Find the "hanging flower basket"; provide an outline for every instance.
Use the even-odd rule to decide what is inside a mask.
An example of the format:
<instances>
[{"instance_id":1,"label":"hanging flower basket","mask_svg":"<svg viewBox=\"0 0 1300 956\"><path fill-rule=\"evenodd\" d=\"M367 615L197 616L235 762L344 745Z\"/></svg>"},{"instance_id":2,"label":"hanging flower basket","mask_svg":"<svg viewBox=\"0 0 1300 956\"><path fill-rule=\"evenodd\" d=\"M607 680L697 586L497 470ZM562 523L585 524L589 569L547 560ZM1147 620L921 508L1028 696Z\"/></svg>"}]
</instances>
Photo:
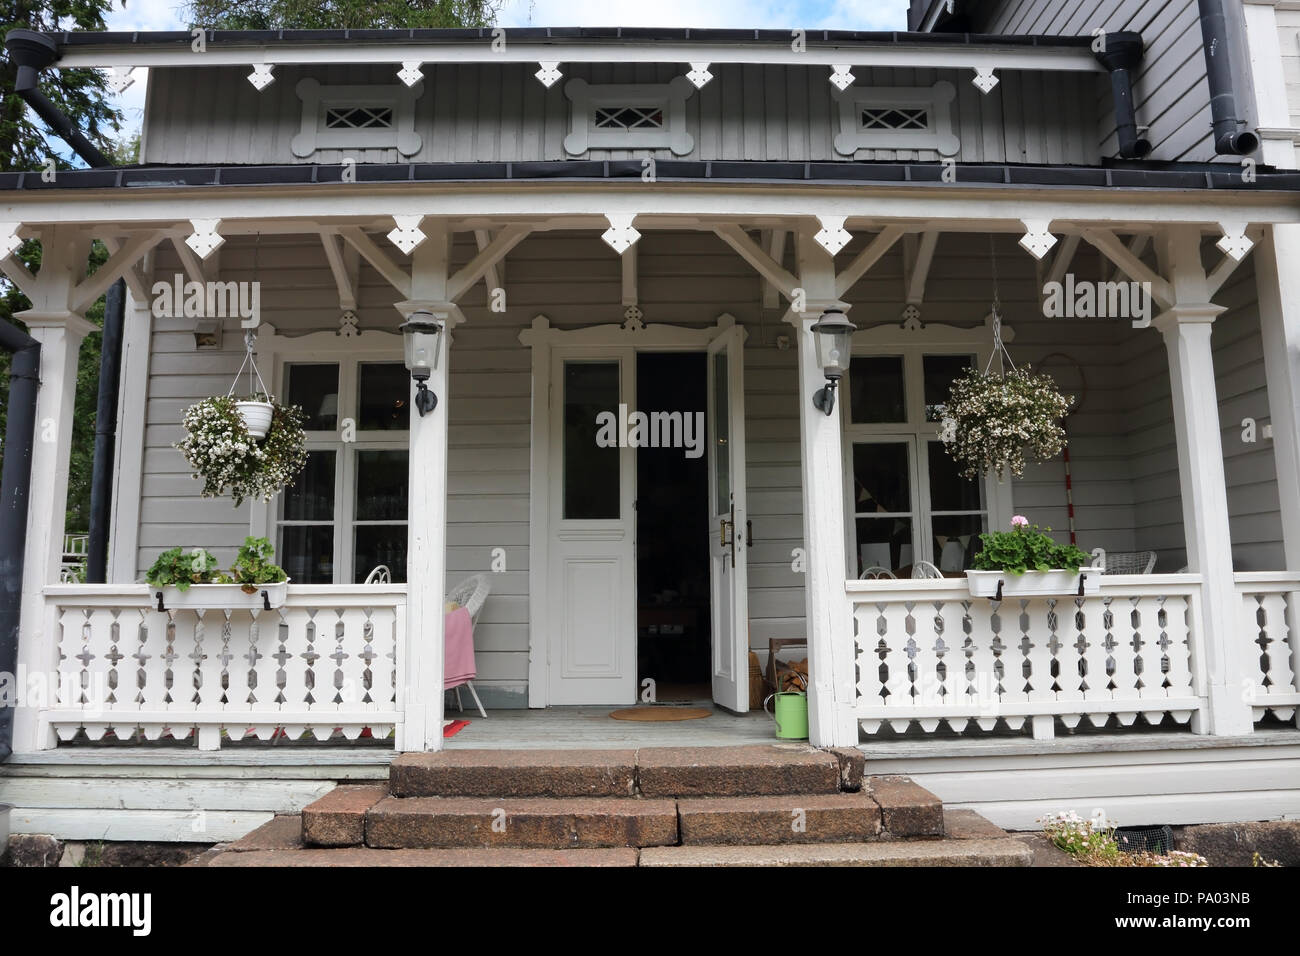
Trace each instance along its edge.
<instances>
[{"instance_id":1,"label":"hanging flower basket","mask_svg":"<svg viewBox=\"0 0 1300 956\"><path fill-rule=\"evenodd\" d=\"M1051 460L1066 448L1066 433L1061 423L1068 412L1072 399L1062 395L1051 377L1025 367L1000 374L973 368L953 382L945 409L941 438L963 477L976 478L993 472L1001 482L1007 472L1017 478L1023 474L1027 456L1040 461Z\"/></svg>"},{"instance_id":2,"label":"hanging flower basket","mask_svg":"<svg viewBox=\"0 0 1300 956\"><path fill-rule=\"evenodd\" d=\"M187 436L176 445L194 470L193 478L204 480L203 497L232 497L236 507L246 498L268 500L294 480L306 464L305 437L302 412L297 406L283 406L264 395L254 395L244 401L230 396L206 398L187 409L182 420ZM269 427L260 443L252 434L245 418L243 405L264 405L270 408Z\"/></svg>"},{"instance_id":3,"label":"hanging flower basket","mask_svg":"<svg viewBox=\"0 0 1300 956\"><path fill-rule=\"evenodd\" d=\"M269 431L273 419L275 407L273 403L261 401L240 401L235 403L251 437L258 440L264 439Z\"/></svg>"}]
</instances>

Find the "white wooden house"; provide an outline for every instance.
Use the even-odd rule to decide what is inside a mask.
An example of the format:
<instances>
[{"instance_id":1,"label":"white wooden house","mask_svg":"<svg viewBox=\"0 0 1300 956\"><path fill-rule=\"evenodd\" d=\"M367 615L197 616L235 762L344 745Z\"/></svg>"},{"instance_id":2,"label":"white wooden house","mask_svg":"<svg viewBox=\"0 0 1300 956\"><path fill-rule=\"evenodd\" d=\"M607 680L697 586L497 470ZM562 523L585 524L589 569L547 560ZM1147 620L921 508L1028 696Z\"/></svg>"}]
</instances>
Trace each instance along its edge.
<instances>
[{"instance_id":1,"label":"white wooden house","mask_svg":"<svg viewBox=\"0 0 1300 956\"><path fill-rule=\"evenodd\" d=\"M766 656L771 638L807 638L811 743L865 748L873 772L906 771L944 798L1016 827L1076 800L1134 823L1253 819L1300 813L1299 648L1291 627L1300 578L1300 180L1293 152L1218 155L1195 2L913 3L914 33L571 29L54 35L58 68L149 69L139 167L0 175L0 250L39 236L45 263L35 278L9 257L0 266L34 301L24 320L42 345L38 418L52 438L35 445L19 659L25 674L70 674L83 691L19 709L0 796L32 810L18 826L81 836L85 814L40 801L32 779L155 781L109 816L115 835L184 837L194 803L159 795L170 777L203 776L207 834L243 833L273 810L306 802L330 781L377 774L390 753L443 747L443 601L448 585L482 572L493 588L475 631L479 695L495 710L634 703L647 677L648 612L671 588L648 585L647 564L674 571L681 525L691 541L708 664L696 675L721 708L748 711L748 651ZM245 355L238 316L216 329L158 313L154 284L182 281L260 282L259 368L273 391L305 406L312 454L300 485L268 504L201 499L175 443L185 407L228 388ZM1081 401L1068 422L1070 454L1008 482L959 480L941 448L934 412L959 368L989 359L995 298L1013 359L1049 370ZM107 584L59 583L77 349L89 326L80 313L119 276L129 288ZM1105 574L1097 594L998 603L971 597L963 577L907 578L920 560L960 573L984 530L1003 528L1015 513L1108 552L1155 552L1152 574ZM160 609L142 574L166 547L206 547L227 561L247 534L268 535L293 579L283 608ZM704 458L660 448L652 481L643 449L594 445L592 413L620 407L705 414ZM1068 281L1146 283L1152 320L1046 316L1043 286ZM1097 36L1142 34L1133 103L1150 155L1130 159ZM431 414L415 413L397 325L419 311L443 323ZM852 365L830 416L812 403L825 381L810 326L836 308L856 324ZM1239 55L1237 93L1250 131L1264 71ZM92 237L115 250L106 267L84 275ZM394 569L394 584L360 584L380 564ZM860 580L876 564L901 576Z\"/></svg>"}]
</instances>

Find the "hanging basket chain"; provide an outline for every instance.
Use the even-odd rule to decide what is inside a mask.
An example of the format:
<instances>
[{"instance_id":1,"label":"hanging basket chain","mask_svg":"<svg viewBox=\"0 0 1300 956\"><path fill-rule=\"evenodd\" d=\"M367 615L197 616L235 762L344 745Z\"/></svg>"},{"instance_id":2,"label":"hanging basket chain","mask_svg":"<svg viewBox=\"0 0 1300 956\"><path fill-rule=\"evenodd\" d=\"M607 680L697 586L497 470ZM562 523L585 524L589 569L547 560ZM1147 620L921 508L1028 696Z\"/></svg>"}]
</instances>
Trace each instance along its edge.
<instances>
[{"instance_id":1,"label":"hanging basket chain","mask_svg":"<svg viewBox=\"0 0 1300 956\"><path fill-rule=\"evenodd\" d=\"M244 339L246 347L246 354L228 392L226 397L232 397L238 384L239 378L246 366L249 371L249 396L263 395L270 400L270 391L266 388L256 364L255 353L256 329L247 329L244 334ZM260 231L255 237L252 268L253 282L257 282L259 269ZM254 389L254 381L260 388Z\"/></svg>"},{"instance_id":2,"label":"hanging basket chain","mask_svg":"<svg viewBox=\"0 0 1300 956\"><path fill-rule=\"evenodd\" d=\"M989 232L989 242L992 278L993 282L993 298L991 308L993 339L993 347L984 371L987 376L990 372L995 357L999 365L999 376L1005 378L1008 364L1014 373L1018 370L1002 340L1002 321L997 257L994 236Z\"/></svg>"}]
</instances>

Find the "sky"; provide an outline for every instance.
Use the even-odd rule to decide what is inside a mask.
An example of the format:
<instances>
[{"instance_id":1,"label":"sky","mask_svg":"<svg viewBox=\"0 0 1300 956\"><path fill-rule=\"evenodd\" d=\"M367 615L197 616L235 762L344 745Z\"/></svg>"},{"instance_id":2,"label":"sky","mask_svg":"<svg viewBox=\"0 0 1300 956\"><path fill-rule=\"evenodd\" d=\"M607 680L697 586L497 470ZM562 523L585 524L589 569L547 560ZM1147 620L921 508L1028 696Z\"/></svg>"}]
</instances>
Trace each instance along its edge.
<instances>
[{"instance_id":1,"label":"sky","mask_svg":"<svg viewBox=\"0 0 1300 956\"><path fill-rule=\"evenodd\" d=\"M518 0L505 0L497 21L501 26L648 26L898 30L905 29L908 0L706 0ZM176 0L127 0L125 9L117 2L106 20L109 30L174 30L188 27L180 17L181 4ZM116 99L125 116L128 132L138 131L144 103L145 70L136 70L136 81Z\"/></svg>"}]
</instances>

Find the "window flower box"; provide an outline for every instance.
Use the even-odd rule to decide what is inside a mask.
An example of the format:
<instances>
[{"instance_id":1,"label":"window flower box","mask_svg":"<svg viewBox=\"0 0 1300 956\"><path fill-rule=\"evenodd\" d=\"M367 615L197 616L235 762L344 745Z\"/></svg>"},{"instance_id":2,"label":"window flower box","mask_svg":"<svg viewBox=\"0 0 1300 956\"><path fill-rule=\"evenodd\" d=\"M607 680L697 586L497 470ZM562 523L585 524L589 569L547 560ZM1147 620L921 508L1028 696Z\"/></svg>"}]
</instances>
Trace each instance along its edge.
<instances>
[{"instance_id":1,"label":"window flower box","mask_svg":"<svg viewBox=\"0 0 1300 956\"><path fill-rule=\"evenodd\" d=\"M286 601L288 580L283 582L252 585L230 584L193 584L183 591L172 585L151 588L151 593L158 605L157 610L178 608L195 609L237 609L262 610L282 607Z\"/></svg>"},{"instance_id":2,"label":"window flower box","mask_svg":"<svg viewBox=\"0 0 1300 956\"><path fill-rule=\"evenodd\" d=\"M1050 596L1078 596L1098 593L1101 573L1097 568L1072 571L1065 568L1045 571L1028 571L1018 574L1012 572L995 570L966 570L969 592L973 597L987 597L997 600L1007 597Z\"/></svg>"}]
</instances>

